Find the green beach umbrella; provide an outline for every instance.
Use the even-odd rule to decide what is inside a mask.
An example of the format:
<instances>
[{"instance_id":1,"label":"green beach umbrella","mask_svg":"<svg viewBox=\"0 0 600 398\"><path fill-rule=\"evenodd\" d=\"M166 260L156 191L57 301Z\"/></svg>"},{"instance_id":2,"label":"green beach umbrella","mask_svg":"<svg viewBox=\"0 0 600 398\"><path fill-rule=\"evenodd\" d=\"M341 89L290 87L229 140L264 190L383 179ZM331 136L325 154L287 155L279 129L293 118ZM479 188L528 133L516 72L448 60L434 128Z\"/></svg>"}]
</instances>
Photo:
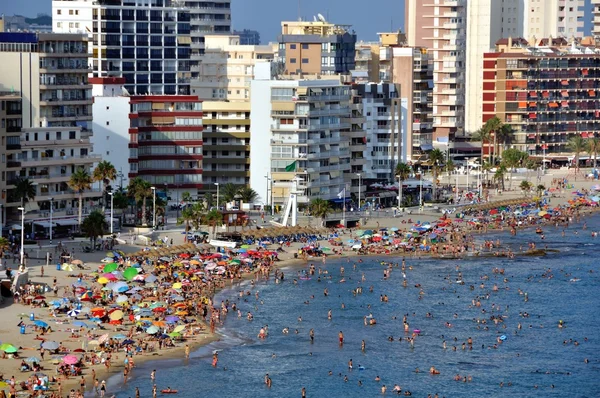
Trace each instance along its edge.
<instances>
[{"instance_id":1,"label":"green beach umbrella","mask_svg":"<svg viewBox=\"0 0 600 398\"><path fill-rule=\"evenodd\" d=\"M355 232L357 236L361 236L363 235L365 231L361 230L359 230L355 231Z\"/></svg>"},{"instance_id":2,"label":"green beach umbrella","mask_svg":"<svg viewBox=\"0 0 600 398\"><path fill-rule=\"evenodd\" d=\"M172 333L168 333L168 336L172 338L180 337L181 335L180 333L176 332L170 332Z\"/></svg>"},{"instance_id":3,"label":"green beach umbrella","mask_svg":"<svg viewBox=\"0 0 600 398\"><path fill-rule=\"evenodd\" d=\"M250 247L250 245L244 244L246 245L242 245L241 248L244 249L249 249Z\"/></svg>"},{"instance_id":4,"label":"green beach umbrella","mask_svg":"<svg viewBox=\"0 0 600 398\"><path fill-rule=\"evenodd\" d=\"M133 267L129 267L123 272L123 276L125 279L130 281L131 280L138 274L138 272L137 268Z\"/></svg>"},{"instance_id":5,"label":"green beach umbrella","mask_svg":"<svg viewBox=\"0 0 600 398\"><path fill-rule=\"evenodd\" d=\"M7 343L7 347L4 348L0 347L0 349L6 352L7 353L14 353L18 351L18 349L12 345L8 344ZM3 346L5 345L4 343Z\"/></svg>"},{"instance_id":6,"label":"green beach umbrella","mask_svg":"<svg viewBox=\"0 0 600 398\"><path fill-rule=\"evenodd\" d=\"M241 264L241 261L236 259L234 260L233 260L229 263L232 264L239 264L237 265Z\"/></svg>"},{"instance_id":7,"label":"green beach umbrella","mask_svg":"<svg viewBox=\"0 0 600 398\"><path fill-rule=\"evenodd\" d=\"M324 251L331 251L332 249L328 247L322 247L321 250Z\"/></svg>"},{"instance_id":8,"label":"green beach umbrella","mask_svg":"<svg viewBox=\"0 0 600 398\"><path fill-rule=\"evenodd\" d=\"M110 263L106 264L103 270L104 273L109 273L114 271L118 268L118 264L114 263Z\"/></svg>"}]
</instances>

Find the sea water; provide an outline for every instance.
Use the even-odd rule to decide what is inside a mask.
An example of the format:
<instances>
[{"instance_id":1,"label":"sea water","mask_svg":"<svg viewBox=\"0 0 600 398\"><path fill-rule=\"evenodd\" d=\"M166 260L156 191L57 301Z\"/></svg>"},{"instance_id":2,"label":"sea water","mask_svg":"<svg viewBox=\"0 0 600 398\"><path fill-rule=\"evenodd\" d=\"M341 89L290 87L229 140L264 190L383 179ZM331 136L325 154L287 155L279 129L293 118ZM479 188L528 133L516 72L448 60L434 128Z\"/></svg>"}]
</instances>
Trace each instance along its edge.
<instances>
[{"instance_id":1,"label":"sea water","mask_svg":"<svg viewBox=\"0 0 600 398\"><path fill-rule=\"evenodd\" d=\"M587 231L580 224L567 229L562 237L562 228L545 228L545 241L533 231L521 231L514 237L507 234L489 235L488 239L500 239L517 251L531 242L561 251L542 257L517 257L513 259L490 257L459 260L420 259L407 255L407 287L402 287L402 269L394 267L390 278L384 281L381 261L401 263L403 257L359 257L347 259L314 260L315 266L329 272L330 280L323 274L304 281L298 278L297 269L285 269L285 281L279 284L259 282L254 288L248 283L220 293L215 299L216 306L223 300L235 301L243 314L230 313L220 331L223 339L192 354L192 358L149 362L135 369L131 380L125 385L120 385L122 378L115 377L109 384L109 392L119 397L133 397L136 385L144 397L151 397L150 371L156 369L158 390L169 387L179 390L178 397L299 397L304 386L309 397L362 397L379 395L383 384L388 387L388 396L396 383L416 397L438 394L447 397L513 396L524 397L600 397L600 268L597 261L600 238L591 237L591 231L600 230L600 218L589 218ZM269 337L264 340L257 338L260 328L268 324ZM364 326L364 317L371 315L378 321L375 326ZM414 329L421 330L412 347L407 341ZM219 351L218 367L210 366L214 349ZM455 374L472 377L472 382L453 381ZM501 315L505 321L497 325L489 319L493 315ZM405 335L403 325L404 314L409 324L411 334ZM471 336L473 348L463 350L462 345ZM346 339L342 347L338 343L338 334L342 330ZM240 299L238 290L251 290L252 294ZM265 373L273 380L270 390L264 383ZM439 376L427 373L431 365L440 370ZM472 307L472 300L479 296L482 307ZM355 296L351 291L361 285L364 292ZM341 283L340 266L345 268L345 282ZM311 328L315 331L314 343L310 343L309 332ZM504 268L504 276L493 272L493 268ZM252 322L245 319L248 311L254 315ZM487 324L476 323L476 318L487 319ZM497 342L499 336L507 336L502 345ZM381 295L388 295L388 303L380 301ZM456 283L460 271L464 284ZM365 352L360 351L362 339L366 344ZM557 328L560 319L564 322L565 328ZM326 317L331 308L332 321ZM350 358L355 366L348 368ZM496 283L498 292L491 291Z\"/></svg>"}]
</instances>

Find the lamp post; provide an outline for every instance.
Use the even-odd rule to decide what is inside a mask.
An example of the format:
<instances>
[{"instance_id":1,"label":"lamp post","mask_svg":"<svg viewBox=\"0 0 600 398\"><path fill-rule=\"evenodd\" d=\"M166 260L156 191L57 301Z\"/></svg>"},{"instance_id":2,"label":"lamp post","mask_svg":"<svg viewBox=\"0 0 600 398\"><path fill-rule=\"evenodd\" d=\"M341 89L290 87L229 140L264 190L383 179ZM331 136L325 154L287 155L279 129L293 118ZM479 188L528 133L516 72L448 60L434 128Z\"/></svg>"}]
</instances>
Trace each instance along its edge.
<instances>
[{"instance_id":1,"label":"lamp post","mask_svg":"<svg viewBox=\"0 0 600 398\"><path fill-rule=\"evenodd\" d=\"M546 146L545 141L542 141L543 156L542 169L542 174L545 174L545 169L546 151Z\"/></svg>"},{"instance_id":2,"label":"lamp post","mask_svg":"<svg viewBox=\"0 0 600 398\"><path fill-rule=\"evenodd\" d=\"M151 188L153 195L153 229L156 229L156 187L152 186Z\"/></svg>"},{"instance_id":3,"label":"lamp post","mask_svg":"<svg viewBox=\"0 0 600 398\"><path fill-rule=\"evenodd\" d=\"M267 181L266 188L265 205L265 209L266 211L266 206L270 203L269 198L269 187L270 177L267 175L263 176L265 177Z\"/></svg>"},{"instance_id":4,"label":"lamp post","mask_svg":"<svg viewBox=\"0 0 600 398\"><path fill-rule=\"evenodd\" d=\"M214 184L217 188L217 210L221 210L219 208L219 185L221 184L217 183L214 183Z\"/></svg>"},{"instance_id":5,"label":"lamp post","mask_svg":"<svg viewBox=\"0 0 600 398\"><path fill-rule=\"evenodd\" d=\"M118 173L117 172L116 177L120 178L120 189L122 192L123 188L123 180L124 174L122 173L122 169L120 169Z\"/></svg>"},{"instance_id":6,"label":"lamp post","mask_svg":"<svg viewBox=\"0 0 600 398\"><path fill-rule=\"evenodd\" d=\"M110 217L110 234L113 235L113 205L114 193L112 192L108 192L111 198Z\"/></svg>"},{"instance_id":7,"label":"lamp post","mask_svg":"<svg viewBox=\"0 0 600 398\"><path fill-rule=\"evenodd\" d=\"M24 235L25 237L24 230L24 218L25 208L23 207L19 207L18 210L20 210L22 214L21 215L21 235L20 256L20 264L19 271L23 272L24 268Z\"/></svg>"},{"instance_id":8,"label":"lamp post","mask_svg":"<svg viewBox=\"0 0 600 398\"><path fill-rule=\"evenodd\" d=\"M50 219L49 234L50 244L52 244L53 236L53 198L49 198L50 206Z\"/></svg>"},{"instance_id":9,"label":"lamp post","mask_svg":"<svg viewBox=\"0 0 600 398\"><path fill-rule=\"evenodd\" d=\"M455 170L456 176L455 190L455 194L456 200L455 198L455 203L458 203L459 193L458 182L458 178L459 174L458 170Z\"/></svg>"},{"instance_id":10,"label":"lamp post","mask_svg":"<svg viewBox=\"0 0 600 398\"><path fill-rule=\"evenodd\" d=\"M361 204L361 180L362 176L361 173L356 173L356 174L359 178L358 196L358 212L360 212Z\"/></svg>"},{"instance_id":11,"label":"lamp post","mask_svg":"<svg viewBox=\"0 0 600 398\"><path fill-rule=\"evenodd\" d=\"M419 205L419 211L422 212L423 197L422 196L423 179L422 170L421 168L418 169L419 173L420 186Z\"/></svg>"}]
</instances>

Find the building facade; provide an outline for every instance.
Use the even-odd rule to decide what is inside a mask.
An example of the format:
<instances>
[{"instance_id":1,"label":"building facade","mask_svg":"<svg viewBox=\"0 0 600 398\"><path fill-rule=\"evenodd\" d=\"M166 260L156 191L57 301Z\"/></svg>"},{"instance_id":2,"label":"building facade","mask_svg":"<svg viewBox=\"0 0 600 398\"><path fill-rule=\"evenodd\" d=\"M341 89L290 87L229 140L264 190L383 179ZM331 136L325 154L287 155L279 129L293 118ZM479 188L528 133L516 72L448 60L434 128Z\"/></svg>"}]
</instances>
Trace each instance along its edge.
<instances>
[{"instance_id":1,"label":"building facade","mask_svg":"<svg viewBox=\"0 0 600 398\"><path fill-rule=\"evenodd\" d=\"M194 195L203 188L203 146L202 103L196 96L134 96L130 97L129 159L130 165L129 178L139 177L147 181L154 186L165 188L171 191L181 192L186 191Z\"/></svg>"},{"instance_id":2,"label":"building facade","mask_svg":"<svg viewBox=\"0 0 600 398\"><path fill-rule=\"evenodd\" d=\"M592 13L593 13L592 18L592 35L595 37L600 37L600 0L591 0L592 8L593 6Z\"/></svg>"},{"instance_id":3,"label":"building facade","mask_svg":"<svg viewBox=\"0 0 600 398\"><path fill-rule=\"evenodd\" d=\"M191 50L190 25L191 14L181 1L171 0L52 0L53 31L62 33L73 32L88 34L91 38L89 49L91 56L89 61L95 77L124 77L126 81L125 88L132 94L177 94L188 95L190 91L191 70L190 65Z\"/></svg>"},{"instance_id":4,"label":"building facade","mask_svg":"<svg viewBox=\"0 0 600 398\"><path fill-rule=\"evenodd\" d=\"M54 207L58 212L57 217L73 212L78 205L78 194L69 188L67 183L73 172L80 168L91 171L93 164L101 159L92 152L91 136L92 104L91 86L88 81L88 36L79 34L29 33L0 33L0 86L3 91L14 90L21 93L22 103L22 129L20 133L21 152L17 155L12 154L13 164L19 167L7 171L7 190L13 189L16 178L27 178L33 182L36 192L35 198L26 204L27 218L48 218L49 198L54 198ZM99 190L90 189L83 194L86 199L100 196ZM10 217L17 218L16 207L9 204Z\"/></svg>"},{"instance_id":5,"label":"building facade","mask_svg":"<svg viewBox=\"0 0 600 398\"><path fill-rule=\"evenodd\" d=\"M355 67L354 62L356 38L356 34L350 30L350 25L339 25L327 22L319 15L320 21L281 21L282 30L278 39L279 45L278 55L284 66L282 74L290 75L299 74L319 74L324 75L349 74Z\"/></svg>"},{"instance_id":6,"label":"building facade","mask_svg":"<svg viewBox=\"0 0 600 398\"><path fill-rule=\"evenodd\" d=\"M338 195L347 187L343 175L351 171L350 158L350 87L342 84L337 80L273 80L271 76L271 63L257 64L257 75L252 82L251 115L251 146L250 185L261 197L264 204L270 201L264 194L272 183L271 193L274 205L283 205L287 200L290 190L296 190L299 203L306 203L315 198L330 200L338 200ZM345 193L350 196L348 188Z\"/></svg>"},{"instance_id":7,"label":"building facade","mask_svg":"<svg viewBox=\"0 0 600 398\"><path fill-rule=\"evenodd\" d=\"M260 34L258 31L254 30L244 29L245 30L237 31L237 30L232 33L240 37L240 44L243 45L260 45L261 43L260 38Z\"/></svg>"},{"instance_id":8,"label":"building facade","mask_svg":"<svg viewBox=\"0 0 600 398\"><path fill-rule=\"evenodd\" d=\"M112 183L113 187L126 188L129 183L129 173L130 169L129 156L129 145L130 137L129 133L130 121L129 117L130 109L130 96L124 94L124 86L126 82L124 78L103 77L105 78L88 78L92 86L92 93L94 98L93 111L93 135L91 139L95 152L105 160L111 162L117 171L117 180Z\"/></svg>"},{"instance_id":9,"label":"building facade","mask_svg":"<svg viewBox=\"0 0 600 398\"><path fill-rule=\"evenodd\" d=\"M569 45L561 48L553 47L537 47L525 45L516 48L510 39L508 45L499 47L497 52L486 53L483 61L484 77L483 104L483 122L497 115L502 122L512 126L513 133L507 145L524 151L531 155L538 156L545 154L551 159L564 160L571 154L568 145L568 139L579 134L584 138L600 136L600 49L596 47ZM490 150L484 146L484 151Z\"/></svg>"},{"instance_id":10,"label":"building facade","mask_svg":"<svg viewBox=\"0 0 600 398\"><path fill-rule=\"evenodd\" d=\"M0 126L0 137L1 141L0 148L0 172L1 176L0 181L0 202L2 205L0 208L0 223L4 226L6 226L7 207L10 207L9 213L13 213L16 208L21 205L19 200L14 193L14 185L12 183L20 173L21 167L20 157L21 153L21 145L22 113L22 100L19 92L11 91L0 92L0 118L3 122Z\"/></svg>"},{"instance_id":11,"label":"building facade","mask_svg":"<svg viewBox=\"0 0 600 398\"><path fill-rule=\"evenodd\" d=\"M204 100L248 101L250 97L250 83L254 76L254 66L258 62L273 60L275 54L272 46L241 45L239 37L234 35L215 35L206 37L205 51L202 62L196 67L199 72L199 78L192 81L192 94L197 96Z\"/></svg>"},{"instance_id":12,"label":"building facade","mask_svg":"<svg viewBox=\"0 0 600 398\"><path fill-rule=\"evenodd\" d=\"M250 186L250 102L204 101L202 105L203 111L203 142L204 164L203 179L205 191L216 191L215 183L223 185L229 183L242 186Z\"/></svg>"}]
</instances>

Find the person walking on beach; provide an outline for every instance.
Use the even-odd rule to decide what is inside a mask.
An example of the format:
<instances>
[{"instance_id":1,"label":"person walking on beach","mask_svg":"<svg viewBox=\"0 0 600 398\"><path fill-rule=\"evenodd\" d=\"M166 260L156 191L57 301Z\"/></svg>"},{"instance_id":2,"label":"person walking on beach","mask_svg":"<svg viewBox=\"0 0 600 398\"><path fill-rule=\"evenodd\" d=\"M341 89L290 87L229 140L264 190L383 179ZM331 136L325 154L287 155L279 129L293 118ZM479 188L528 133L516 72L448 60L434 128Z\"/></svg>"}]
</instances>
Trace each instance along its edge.
<instances>
[{"instance_id":1,"label":"person walking on beach","mask_svg":"<svg viewBox=\"0 0 600 398\"><path fill-rule=\"evenodd\" d=\"M105 396L106 390L106 382L103 380L100 387L100 396L103 397Z\"/></svg>"}]
</instances>

